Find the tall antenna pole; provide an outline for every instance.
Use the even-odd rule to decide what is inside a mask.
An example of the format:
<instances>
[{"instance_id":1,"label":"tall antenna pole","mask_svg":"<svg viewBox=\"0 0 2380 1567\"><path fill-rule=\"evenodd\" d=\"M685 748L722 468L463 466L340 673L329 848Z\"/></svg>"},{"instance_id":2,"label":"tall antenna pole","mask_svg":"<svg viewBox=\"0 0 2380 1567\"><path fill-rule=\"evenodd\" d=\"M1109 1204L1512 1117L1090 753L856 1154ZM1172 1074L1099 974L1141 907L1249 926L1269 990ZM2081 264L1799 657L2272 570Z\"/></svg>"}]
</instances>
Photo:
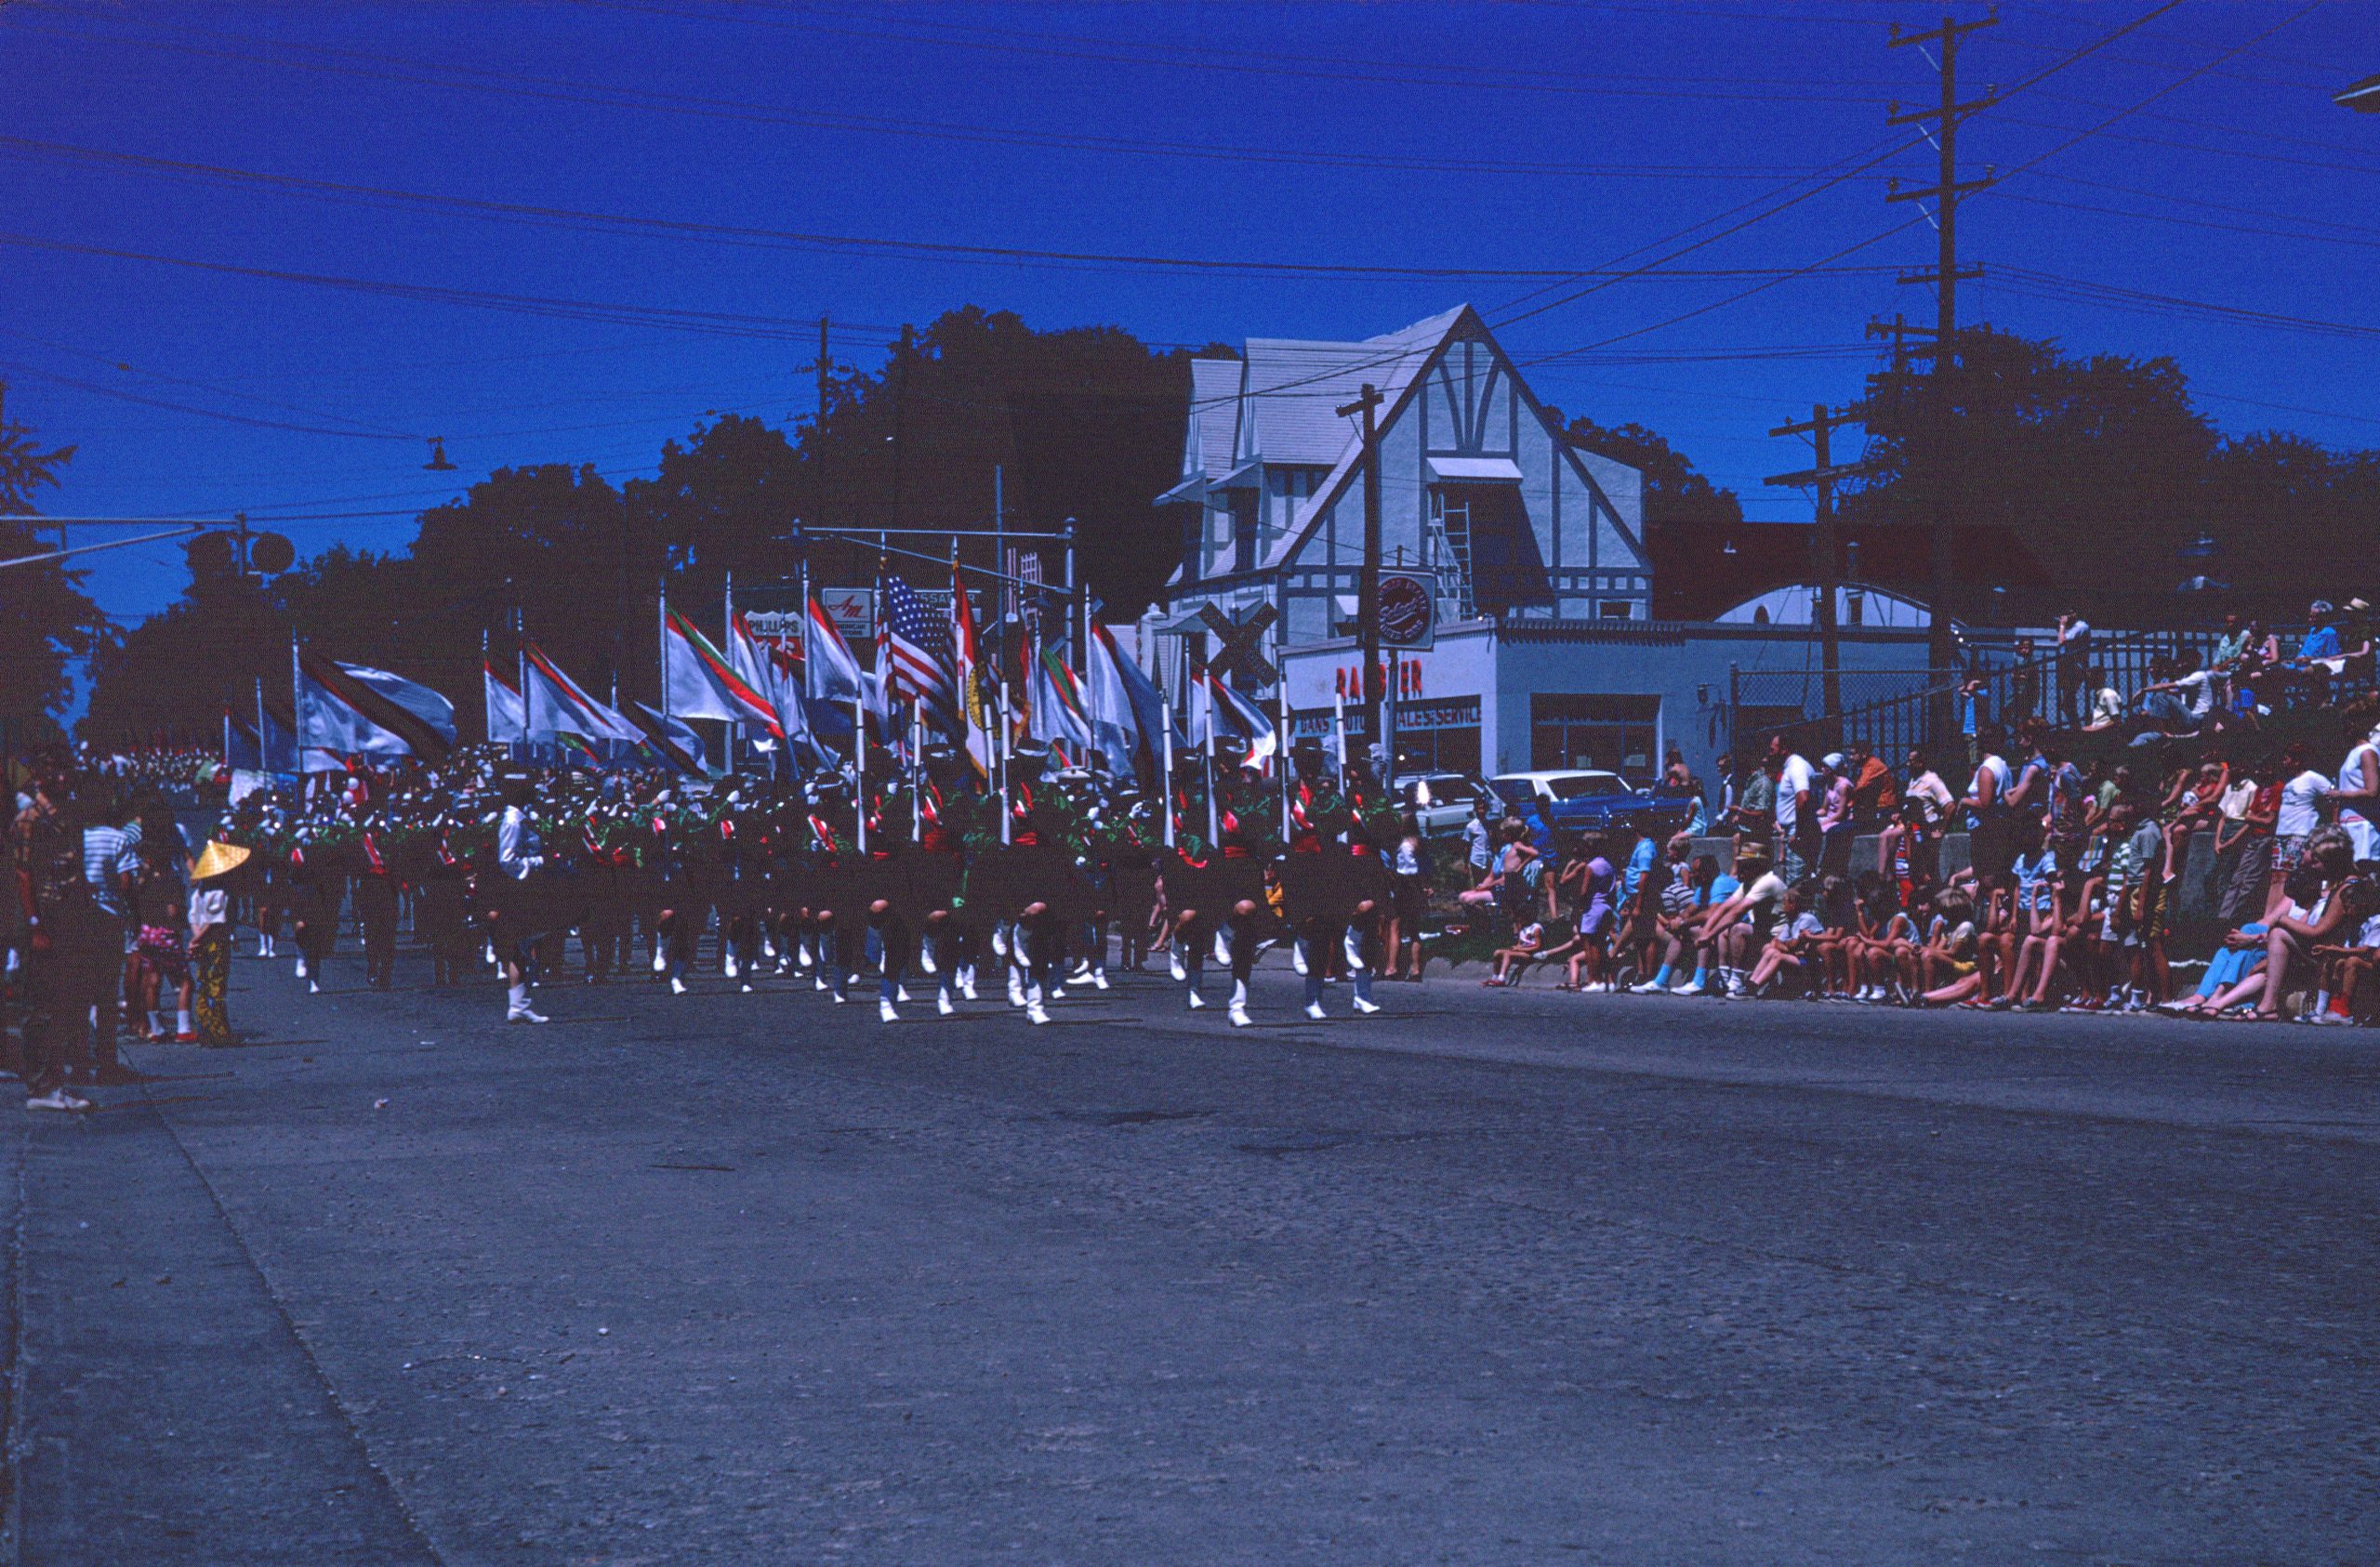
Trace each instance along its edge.
<instances>
[{"instance_id":1,"label":"tall antenna pole","mask_svg":"<svg viewBox=\"0 0 2380 1567\"><path fill-rule=\"evenodd\" d=\"M1365 383L1355 402L1336 409L1341 417L1360 413L1365 479L1363 548L1358 586L1357 629L1361 684L1355 697L1365 717L1368 743L1381 741L1383 733L1381 718L1379 597L1382 546L1382 498L1376 412L1385 399L1375 385ZM1344 766L1342 731L1342 781Z\"/></svg>"},{"instance_id":2,"label":"tall antenna pole","mask_svg":"<svg viewBox=\"0 0 2380 1567\"><path fill-rule=\"evenodd\" d=\"M1833 464L1830 436L1834 429L1859 418L1858 409L1831 410L1821 404L1814 406L1808 422L1792 422L1770 430L1772 437L1807 434L1813 437L1816 463L1810 469L1768 477L1764 482L1776 485L1814 487L1817 494L1810 557L1817 591L1812 615L1821 648L1823 712L1831 742L1839 744L1842 736L1833 730L1842 714L1840 638L1837 609L1839 548L1833 505L1833 489L1836 480L1866 470L1865 463Z\"/></svg>"},{"instance_id":3,"label":"tall antenna pole","mask_svg":"<svg viewBox=\"0 0 2380 1567\"><path fill-rule=\"evenodd\" d=\"M1888 46L1938 45L1939 106L1888 114L1887 125L1936 123L1932 137L1938 153L1938 176L1933 186L1888 191L1887 201L1934 199L1931 216L1937 231L1937 261L1932 271L1902 274L1901 283L1930 283L1936 289L1937 310L1929 422L1933 447L1926 482L1929 502L1930 569L1929 665L1938 676L1955 666L1955 645L1948 602L1951 578L1950 502L1958 470L1949 449L1955 434L1950 378L1955 363L1956 283L1981 275L1981 268L1961 269L1957 261L1955 213L1964 196L1992 185L1991 178L1962 182L1956 176L1956 129L1964 120L1999 101L1995 91L1964 104L1957 99L1956 66L1961 36L1995 24L1996 17L1964 24L1946 15L1938 28L1920 33L1900 33L1897 23ZM1948 692L1939 700L1940 727L1948 728Z\"/></svg>"},{"instance_id":4,"label":"tall antenna pole","mask_svg":"<svg viewBox=\"0 0 2380 1567\"><path fill-rule=\"evenodd\" d=\"M818 409L813 424L815 494L815 526L826 526L827 473L825 421L827 416L830 375L832 367L829 347L829 320L823 313L820 319L817 358L813 367L816 376Z\"/></svg>"}]
</instances>

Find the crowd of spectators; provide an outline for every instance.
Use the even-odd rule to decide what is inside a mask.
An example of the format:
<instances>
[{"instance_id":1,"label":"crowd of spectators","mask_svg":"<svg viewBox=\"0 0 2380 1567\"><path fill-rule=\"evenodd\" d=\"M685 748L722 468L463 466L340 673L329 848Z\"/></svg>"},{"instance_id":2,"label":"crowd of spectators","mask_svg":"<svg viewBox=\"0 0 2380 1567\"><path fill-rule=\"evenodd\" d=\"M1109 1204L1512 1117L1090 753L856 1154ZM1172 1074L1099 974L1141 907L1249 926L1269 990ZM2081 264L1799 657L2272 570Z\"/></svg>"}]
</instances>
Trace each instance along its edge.
<instances>
[{"instance_id":1,"label":"crowd of spectators","mask_svg":"<svg viewBox=\"0 0 2380 1567\"><path fill-rule=\"evenodd\" d=\"M1567 990L1737 997L1796 995L1857 1003L2276 1019L2347 1026L2380 1001L2368 976L2380 955L2380 744L2369 608L2359 599L2340 610L2317 602L2308 633L2285 639L2237 616L2202 650L2175 650L2127 700L2092 660L2090 627L2069 617L2047 654L2028 648L1996 718L1979 679L1961 687L1956 742L1888 759L1858 742L1812 758L1778 735L1756 758L1721 758L1709 836L1557 835L1537 815L1471 824L1472 905L1501 915L1491 986L1559 965ZM2178 923L2187 876L2196 916Z\"/></svg>"}]
</instances>

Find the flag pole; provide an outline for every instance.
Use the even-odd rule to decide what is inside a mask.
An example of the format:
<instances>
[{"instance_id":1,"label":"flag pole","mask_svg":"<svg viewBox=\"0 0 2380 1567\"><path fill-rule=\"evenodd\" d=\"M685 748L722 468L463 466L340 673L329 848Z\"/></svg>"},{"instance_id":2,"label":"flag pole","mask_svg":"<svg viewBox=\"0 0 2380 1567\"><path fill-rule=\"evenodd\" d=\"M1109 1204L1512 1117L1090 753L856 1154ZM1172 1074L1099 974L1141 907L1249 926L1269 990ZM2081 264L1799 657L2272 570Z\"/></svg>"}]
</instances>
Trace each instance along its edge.
<instances>
[{"instance_id":1,"label":"flag pole","mask_svg":"<svg viewBox=\"0 0 2380 1567\"><path fill-rule=\"evenodd\" d=\"M526 648L524 610L516 602L513 609L513 625L516 646L516 681L523 710L522 734L516 739L508 742L508 759L525 762L533 754L527 710L527 696L530 689L526 675Z\"/></svg>"},{"instance_id":2,"label":"flag pole","mask_svg":"<svg viewBox=\"0 0 2380 1567\"><path fill-rule=\"evenodd\" d=\"M1173 800L1173 727L1170 697L1161 692L1159 710L1161 720L1161 757L1160 798L1164 825L1164 846L1169 849L1175 847L1176 837Z\"/></svg>"},{"instance_id":3,"label":"flag pole","mask_svg":"<svg viewBox=\"0 0 2380 1567\"><path fill-rule=\"evenodd\" d=\"M311 776L306 770L305 742L306 721L300 689L299 651L297 632L294 626L291 632L293 740L294 760L300 778L300 801L304 800L307 792L306 785Z\"/></svg>"},{"instance_id":4,"label":"flag pole","mask_svg":"<svg viewBox=\"0 0 2380 1567\"><path fill-rule=\"evenodd\" d=\"M853 704L854 730L854 793L857 827L856 840L859 853L864 856L867 849L867 817L865 766L866 721L864 685L855 685Z\"/></svg>"},{"instance_id":5,"label":"flag pole","mask_svg":"<svg viewBox=\"0 0 2380 1567\"><path fill-rule=\"evenodd\" d=\"M1005 846L1012 841L1012 813L1010 804L1010 763L1012 752L1012 727L1010 721L1011 706L1010 689L1004 674L999 686L999 713L998 757L1000 784L998 792L1001 827L1001 842Z\"/></svg>"},{"instance_id":6,"label":"flag pole","mask_svg":"<svg viewBox=\"0 0 2380 1567\"><path fill-rule=\"evenodd\" d=\"M262 680L260 675L254 679L254 691L258 723L259 770L271 771L262 698Z\"/></svg>"},{"instance_id":7,"label":"flag pole","mask_svg":"<svg viewBox=\"0 0 2380 1567\"><path fill-rule=\"evenodd\" d=\"M1208 678L1203 673L1198 691L1205 720L1201 749L1207 806L1208 841L1211 849L1219 843L1219 814L1216 797L1216 778L1214 763L1214 701L1212 692L1204 682Z\"/></svg>"},{"instance_id":8,"label":"flag pole","mask_svg":"<svg viewBox=\"0 0 2380 1567\"><path fill-rule=\"evenodd\" d=\"M918 701L912 700L910 776L912 801L912 842L922 837L922 784L921 772L923 727L920 708Z\"/></svg>"},{"instance_id":9,"label":"flag pole","mask_svg":"<svg viewBox=\"0 0 2380 1567\"><path fill-rule=\"evenodd\" d=\"M1346 770L1345 686L1342 678L1337 685L1334 694L1333 718L1336 776L1339 792L1344 794Z\"/></svg>"},{"instance_id":10,"label":"flag pole","mask_svg":"<svg viewBox=\"0 0 2380 1567\"><path fill-rule=\"evenodd\" d=\"M731 569L725 573L723 594L723 633L721 646L727 651L732 664L734 654L734 618L733 590L733 573ZM738 723L732 718L725 721L724 756L727 774L732 779L735 773L735 744Z\"/></svg>"},{"instance_id":11,"label":"flag pole","mask_svg":"<svg viewBox=\"0 0 2380 1567\"><path fill-rule=\"evenodd\" d=\"M1284 670L1276 696L1276 723L1279 739L1276 762L1280 792L1280 810L1279 828L1283 847L1287 848L1289 835L1290 766L1290 726L1286 693L1286 670Z\"/></svg>"}]
</instances>

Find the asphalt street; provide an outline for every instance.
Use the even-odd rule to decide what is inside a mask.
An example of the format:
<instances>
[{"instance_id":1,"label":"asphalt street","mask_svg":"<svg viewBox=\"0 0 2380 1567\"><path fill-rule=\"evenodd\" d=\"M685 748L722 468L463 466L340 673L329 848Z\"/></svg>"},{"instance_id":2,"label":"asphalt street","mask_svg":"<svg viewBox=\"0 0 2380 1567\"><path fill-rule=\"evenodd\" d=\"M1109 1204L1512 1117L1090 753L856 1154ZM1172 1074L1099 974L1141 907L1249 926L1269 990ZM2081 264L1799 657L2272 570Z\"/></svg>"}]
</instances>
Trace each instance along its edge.
<instances>
[{"instance_id":1,"label":"asphalt street","mask_svg":"<svg viewBox=\"0 0 2380 1567\"><path fill-rule=\"evenodd\" d=\"M25 1563L1342 1562L2371 1561L2380 1540L2379 1046L2360 1032L1483 992L1466 976L1382 988L1382 1018L1305 1023L1285 971L1259 976L1260 1028L1236 1033L1152 977L1067 1000L1043 1029L994 1004L892 1027L778 981L746 997L712 975L677 1000L651 982L542 991L552 1027L505 1027L499 992L366 994L350 952L310 1000L281 963L236 965L237 1049L133 1051L160 1078L81 1122L0 1116L10 1215L7 1547Z\"/></svg>"}]
</instances>

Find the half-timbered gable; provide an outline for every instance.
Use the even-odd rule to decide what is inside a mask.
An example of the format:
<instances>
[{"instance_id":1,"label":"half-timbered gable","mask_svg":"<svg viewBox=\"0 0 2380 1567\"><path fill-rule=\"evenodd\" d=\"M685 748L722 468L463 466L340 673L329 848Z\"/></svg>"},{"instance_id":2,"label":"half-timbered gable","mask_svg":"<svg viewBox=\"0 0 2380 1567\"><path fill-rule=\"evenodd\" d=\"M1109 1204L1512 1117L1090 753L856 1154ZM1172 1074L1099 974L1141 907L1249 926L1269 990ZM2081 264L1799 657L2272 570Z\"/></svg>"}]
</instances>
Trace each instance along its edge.
<instances>
[{"instance_id":1,"label":"half-timbered gable","mask_svg":"<svg viewBox=\"0 0 2380 1567\"><path fill-rule=\"evenodd\" d=\"M1289 643L1338 636L1352 620L1361 564L1365 494L1360 420L1337 411L1377 387L1383 560L1429 568L1436 573L1443 620L1643 619L1649 613L1649 573L1642 547L1640 477L1634 469L1578 449L1560 432L1479 316L1467 306L1361 342L1250 339L1244 359L1196 361L1182 481L1162 498L1184 508L1183 557L1168 594L1177 615L1210 600L1244 608L1261 599L1281 612Z\"/></svg>"}]
</instances>

